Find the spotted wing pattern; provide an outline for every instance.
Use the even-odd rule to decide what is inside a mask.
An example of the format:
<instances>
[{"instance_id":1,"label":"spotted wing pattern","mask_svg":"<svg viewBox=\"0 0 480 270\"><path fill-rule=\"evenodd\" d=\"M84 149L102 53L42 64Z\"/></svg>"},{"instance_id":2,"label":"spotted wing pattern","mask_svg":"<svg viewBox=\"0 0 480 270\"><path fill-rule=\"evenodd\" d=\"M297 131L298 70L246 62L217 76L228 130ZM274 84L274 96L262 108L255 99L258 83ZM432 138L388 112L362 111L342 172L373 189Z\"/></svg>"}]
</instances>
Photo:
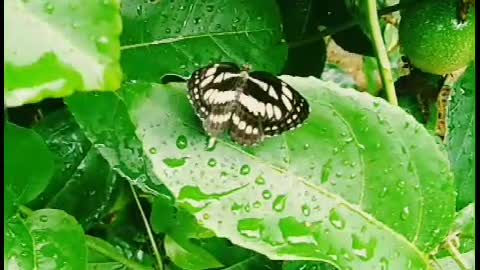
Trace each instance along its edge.
<instances>
[{"instance_id":1,"label":"spotted wing pattern","mask_svg":"<svg viewBox=\"0 0 480 270\"><path fill-rule=\"evenodd\" d=\"M197 114L202 121L204 129L211 136L216 137L228 130L232 139L243 145L251 145L262 141L265 136L273 136L300 126L309 115L310 109L306 100L293 88L270 73L257 71L248 74L246 70L242 70L232 63L219 63L209 65L194 72L188 82L188 97Z\"/></svg>"}]
</instances>

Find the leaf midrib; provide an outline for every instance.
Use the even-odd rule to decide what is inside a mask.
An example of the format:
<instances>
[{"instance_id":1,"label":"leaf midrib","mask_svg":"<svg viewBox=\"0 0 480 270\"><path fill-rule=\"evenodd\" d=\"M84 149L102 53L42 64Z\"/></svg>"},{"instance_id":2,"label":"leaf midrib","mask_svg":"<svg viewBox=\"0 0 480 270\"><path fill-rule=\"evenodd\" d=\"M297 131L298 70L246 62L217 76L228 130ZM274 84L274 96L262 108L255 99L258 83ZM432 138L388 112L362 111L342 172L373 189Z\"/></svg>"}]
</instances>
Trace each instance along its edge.
<instances>
[{"instance_id":1,"label":"leaf midrib","mask_svg":"<svg viewBox=\"0 0 480 270\"><path fill-rule=\"evenodd\" d=\"M249 30L235 31L225 32L209 33L186 36L173 37L155 40L150 42L132 44L126 45L122 45L119 50L126 50L138 48L158 45L165 44L170 44L186 40L189 40L199 38L210 38L219 36L238 35L244 34L247 35L250 33L263 32L263 31L268 32L273 32L273 29L267 28L262 28L264 29Z\"/></svg>"},{"instance_id":2,"label":"leaf midrib","mask_svg":"<svg viewBox=\"0 0 480 270\"><path fill-rule=\"evenodd\" d=\"M357 205L353 205L336 194L330 192L324 188L313 184L301 176L293 174L280 167L274 165L254 155L247 152L238 146L232 144L221 138L217 138L217 143L220 143L245 155L255 160L259 160L264 164L274 170L278 171L286 176L290 176L298 179L304 185L320 193L328 198L338 202L340 204L344 205L346 208L359 215L367 222L380 228L390 234L399 241L402 241L416 253L422 260L427 267L429 266L428 260L420 250L403 235L393 230L382 222L378 220L373 216L366 212ZM170 119L199 132L202 131L197 127L185 122L178 118L170 118ZM117 94L117 97L125 104L130 120L136 131L137 130L137 126L133 120L129 107L121 96Z\"/></svg>"}]
</instances>

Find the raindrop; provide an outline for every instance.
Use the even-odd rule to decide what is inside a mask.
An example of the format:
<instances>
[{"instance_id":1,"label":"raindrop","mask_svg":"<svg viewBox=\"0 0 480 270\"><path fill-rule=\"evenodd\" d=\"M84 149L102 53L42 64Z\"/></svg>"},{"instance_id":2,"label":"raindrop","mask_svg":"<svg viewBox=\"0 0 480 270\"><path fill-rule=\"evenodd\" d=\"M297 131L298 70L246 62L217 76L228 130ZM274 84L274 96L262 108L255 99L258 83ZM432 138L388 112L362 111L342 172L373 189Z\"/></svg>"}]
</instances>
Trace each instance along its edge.
<instances>
[{"instance_id":1,"label":"raindrop","mask_svg":"<svg viewBox=\"0 0 480 270\"><path fill-rule=\"evenodd\" d=\"M97 38L97 43L100 44L107 44L109 41L108 37L104 36L101 36Z\"/></svg>"},{"instance_id":2,"label":"raindrop","mask_svg":"<svg viewBox=\"0 0 480 270\"><path fill-rule=\"evenodd\" d=\"M333 150L333 154L335 154L339 152L339 151L338 147L334 147Z\"/></svg>"},{"instance_id":3,"label":"raindrop","mask_svg":"<svg viewBox=\"0 0 480 270\"><path fill-rule=\"evenodd\" d=\"M332 166L332 160L330 159L323 165L321 175L321 182L323 183L327 182L331 172Z\"/></svg>"},{"instance_id":4,"label":"raindrop","mask_svg":"<svg viewBox=\"0 0 480 270\"><path fill-rule=\"evenodd\" d=\"M307 142L307 144L305 144L303 148L305 149L303 150L306 150L310 148L310 146Z\"/></svg>"},{"instance_id":5,"label":"raindrop","mask_svg":"<svg viewBox=\"0 0 480 270\"><path fill-rule=\"evenodd\" d=\"M216 24L215 26L215 30L216 28L217 30L221 28L221 25L220 24Z\"/></svg>"},{"instance_id":6,"label":"raindrop","mask_svg":"<svg viewBox=\"0 0 480 270\"><path fill-rule=\"evenodd\" d=\"M50 2L46 2L44 5L44 9L48 14L52 14L54 10L54 7L52 3Z\"/></svg>"},{"instance_id":7,"label":"raindrop","mask_svg":"<svg viewBox=\"0 0 480 270\"><path fill-rule=\"evenodd\" d=\"M157 152L157 149L155 147L151 147L149 150L149 153L154 154L158 153Z\"/></svg>"},{"instance_id":8,"label":"raindrop","mask_svg":"<svg viewBox=\"0 0 480 270\"><path fill-rule=\"evenodd\" d=\"M280 212L284 210L286 201L286 195L280 195L276 197L272 205L273 210Z\"/></svg>"},{"instance_id":9,"label":"raindrop","mask_svg":"<svg viewBox=\"0 0 480 270\"><path fill-rule=\"evenodd\" d=\"M240 169L240 174L242 175L246 175L250 173L250 167L247 165L242 165L242 167Z\"/></svg>"},{"instance_id":10,"label":"raindrop","mask_svg":"<svg viewBox=\"0 0 480 270\"><path fill-rule=\"evenodd\" d=\"M80 24L77 22L73 22L72 24L72 28L77 29L75 28L79 28Z\"/></svg>"},{"instance_id":11,"label":"raindrop","mask_svg":"<svg viewBox=\"0 0 480 270\"><path fill-rule=\"evenodd\" d=\"M166 28L165 31L167 34L171 33L171 29L170 28Z\"/></svg>"},{"instance_id":12,"label":"raindrop","mask_svg":"<svg viewBox=\"0 0 480 270\"><path fill-rule=\"evenodd\" d=\"M235 17L233 21L235 23L236 23L240 22L240 18L239 17Z\"/></svg>"},{"instance_id":13,"label":"raindrop","mask_svg":"<svg viewBox=\"0 0 480 270\"><path fill-rule=\"evenodd\" d=\"M214 167L215 167L217 163L217 162L214 158L210 158L207 163L209 165L207 166Z\"/></svg>"},{"instance_id":14,"label":"raindrop","mask_svg":"<svg viewBox=\"0 0 480 270\"><path fill-rule=\"evenodd\" d=\"M398 187L403 189L405 187L406 183L406 182L402 180L398 182L397 185Z\"/></svg>"},{"instance_id":15,"label":"raindrop","mask_svg":"<svg viewBox=\"0 0 480 270\"><path fill-rule=\"evenodd\" d=\"M349 143L353 141L353 138L351 137L349 137L344 140L346 141L344 142Z\"/></svg>"},{"instance_id":16,"label":"raindrop","mask_svg":"<svg viewBox=\"0 0 480 270\"><path fill-rule=\"evenodd\" d=\"M302 204L302 211L303 215L308 216L310 215L310 207L308 205L304 204L303 206Z\"/></svg>"},{"instance_id":17,"label":"raindrop","mask_svg":"<svg viewBox=\"0 0 480 270\"><path fill-rule=\"evenodd\" d=\"M380 104L378 100L374 100L373 103L373 105L375 108L379 107Z\"/></svg>"},{"instance_id":18,"label":"raindrop","mask_svg":"<svg viewBox=\"0 0 480 270\"><path fill-rule=\"evenodd\" d=\"M362 240L361 239L358 235L354 234L352 236L352 252L358 257L362 260L365 261L369 260L373 257L375 248L376 248L376 240L372 239L371 240L367 242Z\"/></svg>"},{"instance_id":19,"label":"raindrop","mask_svg":"<svg viewBox=\"0 0 480 270\"><path fill-rule=\"evenodd\" d=\"M196 17L198 18L194 18L193 23L196 24L200 23L201 19L202 18Z\"/></svg>"},{"instance_id":20,"label":"raindrop","mask_svg":"<svg viewBox=\"0 0 480 270\"><path fill-rule=\"evenodd\" d=\"M177 148L181 149L185 149L187 147L188 143L186 136L182 135L178 136L178 137L176 141L176 144Z\"/></svg>"},{"instance_id":21,"label":"raindrop","mask_svg":"<svg viewBox=\"0 0 480 270\"><path fill-rule=\"evenodd\" d=\"M340 215L334 207L333 209L331 209L329 216L329 220L332 225L336 228L339 229L343 229L345 226L345 221Z\"/></svg>"},{"instance_id":22,"label":"raindrop","mask_svg":"<svg viewBox=\"0 0 480 270\"><path fill-rule=\"evenodd\" d=\"M262 20L262 18L263 17L259 16L255 19L260 20Z\"/></svg>"},{"instance_id":23,"label":"raindrop","mask_svg":"<svg viewBox=\"0 0 480 270\"><path fill-rule=\"evenodd\" d=\"M384 186L380 194L379 195L380 198L384 198L386 196L388 189L386 186Z\"/></svg>"},{"instance_id":24,"label":"raindrop","mask_svg":"<svg viewBox=\"0 0 480 270\"><path fill-rule=\"evenodd\" d=\"M203 217L204 220L208 220L210 216L209 215L208 213L204 213L202 217Z\"/></svg>"},{"instance_id":25,"label":"raindrop","mask_svg":"<svg viewBox=\"0 0 480 270\"><path fill-rule=\"evenodd\" d=\"M96 191L94 190L92 190L87 193L89 194L87 195L92 196L96 194Z\"/></svg>"},{"instance_id":26,"label":"raindrop","mask_svg":"<svg viewBox=\"0 0 480 270\"><path fill-rule=\"evenodd\" d=\"M214 10L214 6L212 5L207 5L206 8L207 12L212 12Z\"/></svg>"},{"instance_id":27,"label":"raindrop","mask_svg":"<svg viewBox=\"0 0 480 270\"><path fill-rule=\"evenodd\" d=\"M179 8L179 10L185 10L185 6L183 5L182 4Z\"/></svg>"},{"instance_id":28,"label":"raindrop","mask_svg":"<svg viewBox=\"0 0 480 270\"><path fill-rule=\"evenodd\" d=\"M250 208L251 210L250 205L248 202L244 207L245 212L248 212L246 213L250 212Z\"/></svg>"},{"instance_id":29,"label":"raindrop","mask_svg":"<svg viewBox=\"0 0 480 270\"><path fill-rule=\"evenodd\" d=\"M262 207L260 206L262 205L261 202L257 201L256 201L253 203L253 207L256 208Z\"/></svg>"},{"instance_id":30,"label":"raindrop","mask_svg":"<svg viewBox=\"0 0 480 270\"><path fill-rule=\"evenodd\" d=\"M23 252L22 251L20 255L24 257L28 256L28 252L24 251Z\"/></svg>"},{"instance_id":31,"label":"raindrop","mask_svg":"<svg viewBox=\"0 0 480 270\"><path fill-rule=\"evenodd\" d=\"M268 190L264 190L262 193L262 197L266 200L270 199L272 197L272 193Z\"/></svg>"},{"instance_id":32,"label":"raindrop","mask_svg":"<svg viewBox=\"0 0 480 270\"><path fill-rule=\"evenodd\" d=\"M402 220L406 220L409 216L410 215L410 211L408 206L407 206L402 209L401 218Z\"/></svg>"},{"instance_id":33,"label":"raindrop","mask_svg":"<svg viewBox=\"0 0 480 270\"><path fill-rule=\"evenodd\" d=\"M387 259L384 257L383 256L380 260L380 269L383 270L387 270L389 269L388 264L388 259Z\"/></svg>"},{"instance_id":34,"label":"raindrop","mask_svg":"<svg viewBox=\"0 0 480 270\"><path fill-rule=\"evenodd\" d=\"M48 217L45 215L41 215L39 218L40 221L43 222L47 222L48 221Z\"/></svg>"},{"instance_id":35,"label":"raindrop","mask_svg":"<svg viewBox=\"0 0 480 270\"><path fill-rule=\"evenodd\" d=\"M336 178L337 176L338 178L342 177L343 173L342 175L342 172L336 172L335 176L336 174Z\"/></svg>"},{"instance_id":36,"label":"raindrop","mask_svg":"<svg viewBox=\"0 0 480 270\"><path fill-rule=\"evenodd\" d=\"M231 207L232 208L230 208L232 212L236 212L242 209L243 206L242 205L235 202L234 202Z\"/></svg>"},{"instance_id":37,"label":"raindrop","mask_svg":"<svg viewBox=\"0 0 480 270\"><path fill-rule=\"evenodd\" d=\"M140 16L143 14L143 6L142 5L138 5L136 8L137 15Z\"/></svg>"},{"instance_id":38,"label":"raindrop","mask_svg":"<svg viewBox=\"0 0 480 270\"><path fill-rule=\"evenodd\" d=\"M255 179L255 183L258 185L264 185L265 183L265 178L264 180L263 176L259 175L261 176L259 176Z\"/></svg>"}]
</instances>

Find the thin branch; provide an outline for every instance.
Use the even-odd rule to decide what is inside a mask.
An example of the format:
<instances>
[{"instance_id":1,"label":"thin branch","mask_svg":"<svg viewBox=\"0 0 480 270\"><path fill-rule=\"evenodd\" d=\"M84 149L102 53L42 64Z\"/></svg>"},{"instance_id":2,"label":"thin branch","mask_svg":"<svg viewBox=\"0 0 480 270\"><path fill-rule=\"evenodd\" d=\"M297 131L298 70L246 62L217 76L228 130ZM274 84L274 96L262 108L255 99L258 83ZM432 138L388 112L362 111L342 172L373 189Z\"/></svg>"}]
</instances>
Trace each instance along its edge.
<instances>
[{"instance_id":1,"label":"thin branch","mask_svg":"<svg viewBox=\"0 0 480 270\"><path fill-rule=\"evenodd\" d=\"M137 194L134 187L130 182L129 184L135 201L139 210L146 229L148 235L151 243L154 254L158 264L159 270L163 270L163 263L156 244L154 236L152 232L148 221L142 207Z\"/></svg>"}]
</instances>

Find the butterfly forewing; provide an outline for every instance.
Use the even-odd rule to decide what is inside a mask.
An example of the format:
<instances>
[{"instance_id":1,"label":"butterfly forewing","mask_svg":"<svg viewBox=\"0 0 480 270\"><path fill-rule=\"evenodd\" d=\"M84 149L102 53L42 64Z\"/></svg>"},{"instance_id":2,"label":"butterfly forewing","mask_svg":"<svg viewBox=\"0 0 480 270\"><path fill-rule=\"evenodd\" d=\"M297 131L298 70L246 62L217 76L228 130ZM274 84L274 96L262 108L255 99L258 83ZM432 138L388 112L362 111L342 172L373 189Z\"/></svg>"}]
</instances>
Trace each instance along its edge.
<instances>
[{"instance_id":1,"label":"butterfly forewing","mask_svg":"<svg viewBox=\"0 0 480 270\"><path fill-rule=\"evenodd\" d=\"M225 131L230 130L230 134L233 140L244 145L255 144L263 140L263 136L272 136L297 127L309 116L309 106L307 102L300 94L287 84L271 74L266 72L253 72L249 74L245 71L241 71L234 63L220 63L210 65L194 72L188 83L188 96L199 117L203 121L203 126L209 135L216 137Z\"/></svg>"}]
</instances>

